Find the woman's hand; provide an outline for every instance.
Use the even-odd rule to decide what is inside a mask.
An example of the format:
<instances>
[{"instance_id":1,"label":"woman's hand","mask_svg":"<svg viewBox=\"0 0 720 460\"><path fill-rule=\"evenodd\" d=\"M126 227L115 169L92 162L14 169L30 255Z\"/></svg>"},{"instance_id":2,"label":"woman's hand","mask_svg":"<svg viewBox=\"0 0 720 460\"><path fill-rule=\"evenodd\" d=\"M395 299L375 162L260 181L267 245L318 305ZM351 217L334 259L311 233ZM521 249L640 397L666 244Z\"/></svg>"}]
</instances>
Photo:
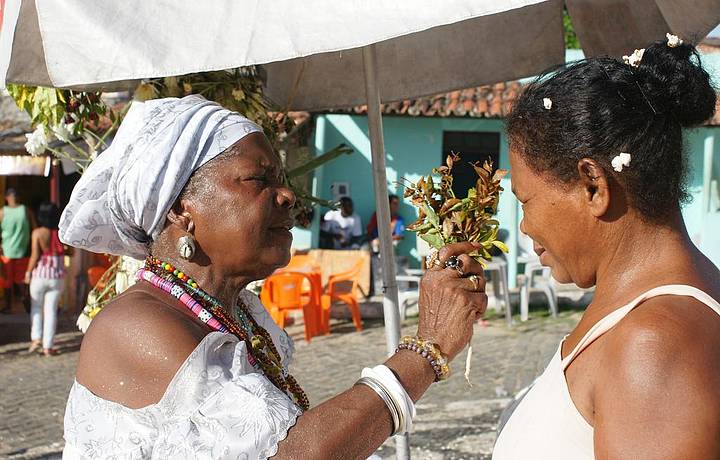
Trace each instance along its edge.
<instances>
[{"instance_id":1,"label":"woman's hand","mask_svg":"<svg viewBox=\"0 0 720 460\"><path fill-rule=\"evenodd\" d=\"M418 336L435 343L451 361L468 344L472 336L474 322L484 314L487 306L487 297L484 291L485 287L482 266L468 254L477 250L478 246L473 243L465 242L448 245L440 250L438 265L429 268L420 283L419 316ZM459 260L459 269L445 267L446 262L453 256Z\"/></svg>"},{"instance_id":2,"label":"woman's hand","mask_svg":"<svg viewBox=\"0 0 720 460\"><path fill-rule=\"evenodd\" d=\"M367 458L387 437L393 431L393 419L383 400L371 389L363 385L358 385L310 410L300 417L286 439L279 444L277 459L298 459L298 452L303 452L302 458ZM472 336L473 324L486 310L487 298L484 292L485 282L480 264L468 255L479 248L471 243L459 243L446 246L439 252L440 265L427 271L420 284L420 322L417 333L421 338L433 341L448 358L452 359L468 344ZM385 365L393 371L411 399L416 402L436 379L435 372L426 359L413 351L401 350L386 361ZM452 255L460 259L462 275L455 268L445 268L445 263Z\"/></svg>"}]
</instances>

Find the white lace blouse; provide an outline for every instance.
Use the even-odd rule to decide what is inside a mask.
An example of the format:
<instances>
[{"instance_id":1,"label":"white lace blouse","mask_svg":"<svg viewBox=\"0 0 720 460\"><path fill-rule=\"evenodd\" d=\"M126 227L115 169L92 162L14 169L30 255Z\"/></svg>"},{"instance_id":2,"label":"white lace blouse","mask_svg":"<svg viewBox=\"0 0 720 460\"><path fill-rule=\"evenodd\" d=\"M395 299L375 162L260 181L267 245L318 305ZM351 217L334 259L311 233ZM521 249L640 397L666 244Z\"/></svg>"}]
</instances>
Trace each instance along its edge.
<instances>
[{"instance_id":1,"label":"white lace blouse","mask_svg":"<svg viewBox=\"0 0 720 460\"><path fill-rule=\"evenodd\" d=\"M138 409L131 409L120 404L100 398L76 381L71 388L64 420L64 437L66 443L62 459L211 459L226 458L247 460L267 458L276 454L278 443L286 437L288 429L294 425L301 411L284 392L280 391L248 362L246 345L231 334L214 332L207 335L188 357L175 374L161 400L154 404ZM291 339L276 326L256 296L245 290L240 297L249 307L256 321L270 333L286 367L294 351Z\"/></svg>"}]
</instances>

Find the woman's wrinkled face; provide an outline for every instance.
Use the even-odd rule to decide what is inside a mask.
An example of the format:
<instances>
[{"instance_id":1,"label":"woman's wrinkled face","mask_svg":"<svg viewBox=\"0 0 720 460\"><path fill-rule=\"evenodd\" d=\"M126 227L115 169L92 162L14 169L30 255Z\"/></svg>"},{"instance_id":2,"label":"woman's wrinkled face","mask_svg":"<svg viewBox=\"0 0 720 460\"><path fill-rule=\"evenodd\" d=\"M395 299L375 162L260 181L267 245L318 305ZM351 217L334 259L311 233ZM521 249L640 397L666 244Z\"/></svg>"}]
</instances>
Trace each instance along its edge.
<instances>
[{"instance_id":1,"label":"woman's wrinkled face","mask_svg":"<svg viewBox=\"0 0 720 460\"><path fill-rule=\"evenodd\" d=\"M591 226L586 208L583 202L583 195L581 187L562 183L558 180L540 175L530 168L518 152L511 148L510 154L512 191L523 206L523 217L519 229L533 240L535 253L540 257L541 264L551 268L552 276L561 283L573 282L581 287L591 287L595 281L595 272L590 255L592 248Z\"/></svg>"},{"instance_id":2,"label":"woman's wrinkled face","mask_svg":"<svg viewBox=\"0 0 720 460\"><path fill-rule=\"evenodd\" d=\"M263 134L256 133L247 136L239 141L225 153L208 164L201 177L205 182L201 196L196 201L201 207L193 213L195 228L194 234L199 246L213 264L223 267L228 273L249 275L258 279L266 277L276 269L288 264L292 237L290 230L294 224L290 213L295 201L295 194L282 184L282 172L280 160Z\"/></svg>"}]
</instances>

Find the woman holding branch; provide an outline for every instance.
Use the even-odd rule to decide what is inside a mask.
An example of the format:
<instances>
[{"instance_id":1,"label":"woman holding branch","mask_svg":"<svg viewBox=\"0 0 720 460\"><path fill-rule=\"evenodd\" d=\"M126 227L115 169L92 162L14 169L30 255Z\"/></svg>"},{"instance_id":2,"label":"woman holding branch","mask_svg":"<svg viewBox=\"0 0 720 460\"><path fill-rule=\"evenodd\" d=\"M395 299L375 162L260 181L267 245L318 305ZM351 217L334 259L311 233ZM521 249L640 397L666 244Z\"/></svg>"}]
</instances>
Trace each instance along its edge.
<instances>
[{"instance_id":1,"label":"woman holding branch","mask_svg":"<svg viewBox=\"0 0 720 460\"><path fill-rule=\"evenodd\" d=\"M127 255L146 260L137 284L108 304L92 322L82 343L76 379L70 393L65 418L65 458L132 458L175 459L194 458L361 459L375 451L389 435L411 430L414 404L433 382L447 378L448 364L470 341L474 323L487 308L481 266L467 254L478 249L470 242L443 247L438 265L423 278L420 290L420 319L417 334L382 365L365 369L354 387L313 408L288 369L293 350L291 339L272 322L258 298L244 288L252 281L264 278L289 262L294 195L285 182L280 160L256 124L198 96L133 103L112 144L83 174L61 219L60 236L67 244L97 252Z\"/></svg>"}]
</instances>

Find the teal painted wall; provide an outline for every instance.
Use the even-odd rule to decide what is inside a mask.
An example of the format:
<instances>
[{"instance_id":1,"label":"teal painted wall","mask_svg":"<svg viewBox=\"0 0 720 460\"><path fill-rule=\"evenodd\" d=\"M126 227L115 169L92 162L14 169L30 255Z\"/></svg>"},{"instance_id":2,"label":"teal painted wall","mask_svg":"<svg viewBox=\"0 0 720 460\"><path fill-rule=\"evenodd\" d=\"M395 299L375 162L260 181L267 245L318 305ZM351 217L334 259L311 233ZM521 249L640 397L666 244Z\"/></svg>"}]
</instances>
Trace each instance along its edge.
<instances>
[{"instance_id":1,"label":"teal painted wall","mask_svg":"<svg viewBox=\"0 0 720 460\"><path fill-rule=\"evenodd\" d=\"M683 207L683 214L690 237L701 250L705 254L712 260L715 265L720 267L720 237L717 233L720 229L720 204L717 199L720 180L720 128L714 127L704 127L686 131L685 146L685 152L688 158L688 190L692 200Z\"/></svg>"},{"instance_id":2,"label":"teal painted wall","mask_svg":"<svg viewBox=\"0 0 720 460\"><path fill-rule=\"evenodd\" d=\"M503 130L503 121L496 119L439 118L383 117L386 152L388 187L389 192L402 196L404 190L397 183L402 177L414 182L442 162L443 131L471 131L500 133L500 168L509 168L507 144ZM370 147L366 116L330 114L318 116L314 144L317 152L323 152L341 143L346 143L356 151L352 155L343 157L321 168L316 175L316 195L324 198L332 198L331 185L335 182L348 182L356 210L365 226L375 209ZM511 197L509 180L505 179L506 192L500 204L499 217L504 227L511 228L515 227L516 201ZM399 255L409 256L412 265L419 266L414 233L408 232L397 250ZM296 231L296 247L306 247L308 240L314 246L318 243L313 231ZM400 212L408 225L418 217L415 208L405 199Z\"/></svg>"},{"instance_id":3,"label":"teal painted wall","mask_svg":"<svg viewBox=\"0 0 720 460\"><path fill-rule=\"evenodd\" d=\"M388 190L402 197L402 190L396 183L402 177L414 181L441 163L443 131L481 131L501 133L500 168L508 168L507 140L503 130L503 121L496 119L401 117L383 116L387 164ZM341 143L346 143L356 150L354 154L342 157L316 171L313 188L315 196L331 198L331 184L335 182L349 182L357 213L362 217L364 227L375 209L367 121L365 116L331 114L317 116L313 144L317 153L324 152ZM690 236L700 249L720 267L720 237L716 236L720 225L720 204L715 198L720 177L720 127L687 130L685 141L689 167L688 185L692 200L684 207L683 212ZM508 246L513 249L517 244L517 226L521 211L510 190L509 176L502 182L506 191L501 198L498 217L502 227L510 232ZM310 230L294 230L294 247L300 249L318 247L319 215L326 210L321 210L316 216ZM720 53L701 55L703 64L712 77L716 85L720 85ZM398 254L409 256L414 265L419 264L414 233L408 232L405 239L398 248ZM405 200L400 209L407 224L411 223L417 215L414 208ZM566 61L572 61L584 58L581 50L567 50ZM510 264L509 281L514 284L517 265L513 263L517 250L509 258Z\"/></svg>"},{"instance_id":4,"label":"teal painted wall","mask_svg":"<svg viewBox=\"0 0 720 460\"><path fill-rule=\"evenodd\" d=\"M443 131L476 131L501 133L500 168L509 168L507 140L503 130L503 121L499 119L383 117L386 151L388 187L389 192L402 196L403 189L396 182L403 177L414 181L441 163ZM335 182L349 182L356 212L362 217L364 227L375 209L367 120L364 116L331 114L318 116L314 141L317 152L323 152L341 143L346 143L356 151L352 155L343 157L319 169L316 174L314 193L323 198L332 198L331 185ZM720 213L712 209L705 191L709 188L705 183L707 162L706 155L710 157L711 179L720 180L720 128L699 128L686 132L686 151L689 167L688 185L692 200L684 208L684 215L691 237L716 265L720 265L720 240L715 229L720 228ZM517 228L520 211L518 204L510 190L509 176L503 183L505 190L501 198L498 216L502 227L510 232L508 247L515 248L517 244ZM319 212L310 231L296 231L295 247L317 247ZM408 256L415 267L419 264L414 233L408 232L405 239L398 248L398 254ZM406 199L401 206L401 214L409 225L417 217L415 209ZM516 271L514 260L517 250L509 257L510 265L509 281L514 282ZM711 148L707 155L708 143Z\"/></svg>"}]
</instances>

